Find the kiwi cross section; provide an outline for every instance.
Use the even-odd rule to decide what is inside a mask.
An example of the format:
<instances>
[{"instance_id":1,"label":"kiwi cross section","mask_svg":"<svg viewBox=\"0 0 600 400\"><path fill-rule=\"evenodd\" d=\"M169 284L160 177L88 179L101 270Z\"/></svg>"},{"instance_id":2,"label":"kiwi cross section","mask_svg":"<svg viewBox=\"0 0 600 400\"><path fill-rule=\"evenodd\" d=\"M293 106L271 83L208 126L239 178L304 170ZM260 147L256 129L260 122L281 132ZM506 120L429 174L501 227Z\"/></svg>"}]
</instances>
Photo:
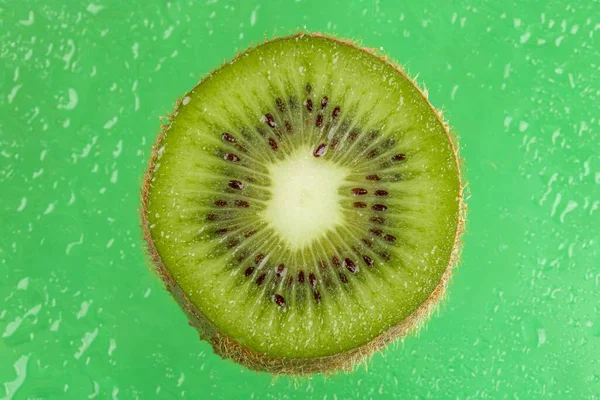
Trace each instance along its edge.
<instances>
[{"instance_id":1,"label":"kiwi cross section","mask_svg":"<svg viewBox=\"0 0 600 400\"><path fill-rule=\"evenodd\" d=\"M414 84L389 63L355 46L315 35L300 35L267 43L246 52L216 71L183 97L156 146L146 196L145 216L150 241L163 267L187 301L217 332L255 353L278 358L308 358L329 356L360 347L407 319L433 293L452 261L460 218L460 177L454 148L443 123Z\"/></svg>"}]
</instances>

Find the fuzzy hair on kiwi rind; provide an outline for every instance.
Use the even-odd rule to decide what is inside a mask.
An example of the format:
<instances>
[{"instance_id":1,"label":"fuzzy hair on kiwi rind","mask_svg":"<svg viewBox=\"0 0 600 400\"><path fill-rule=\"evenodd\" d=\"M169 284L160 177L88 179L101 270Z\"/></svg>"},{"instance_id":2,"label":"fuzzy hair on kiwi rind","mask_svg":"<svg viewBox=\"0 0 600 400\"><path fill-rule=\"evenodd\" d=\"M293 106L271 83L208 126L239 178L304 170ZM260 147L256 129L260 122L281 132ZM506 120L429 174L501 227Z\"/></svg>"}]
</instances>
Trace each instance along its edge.
<instances>
[{"instance_id":1,"label":"fuzzy hair on kiwi rind","mask_svg":"<svg viewBox=\"0 0 600 400\"><path fill-rule=\"evenodd\" d=\"M157 250L151 235L148 218L148 200L152 177L158 157L158 151L182 103L182 99L217 71L236 60L256 47L250 47L207 75L191 90L176 102L174 109L162 124L160 133L153 147L148 167L141 190L141 219L144 239L147 243L147 253L161 280L187 315L190 323L199 333L200 338L209 342L215 353L225 359L230 359L252 370L266 372L275 375L286 375L303 376L316 373L330 374L342 371L348 372L364 362L371 356L391 343L419 330L444 299L451 276L459 261L462 235L465 229L466 213L466 205L464 199L465 184L461 173L462 162L459 156L458 140L443 117L442 113L429 102L426 90L421 89L415 80L411 78L401 66L376 50L362 47L351 41L326 34L311 32L299 32L292 35L265 40L262 44L267 42L306 36L325 38L362 51L376 57L392 67L402 77L414 86L434 113L446 134L452 150L458 173L459 182L457 227L450 259L444 273L433 291L423 303L410 315L399 323L359 347L333 355L309 358L281 358L259 353L237 342L223 333L201 313L179 286L163 262Z\"/></svg>"}]
</instances>

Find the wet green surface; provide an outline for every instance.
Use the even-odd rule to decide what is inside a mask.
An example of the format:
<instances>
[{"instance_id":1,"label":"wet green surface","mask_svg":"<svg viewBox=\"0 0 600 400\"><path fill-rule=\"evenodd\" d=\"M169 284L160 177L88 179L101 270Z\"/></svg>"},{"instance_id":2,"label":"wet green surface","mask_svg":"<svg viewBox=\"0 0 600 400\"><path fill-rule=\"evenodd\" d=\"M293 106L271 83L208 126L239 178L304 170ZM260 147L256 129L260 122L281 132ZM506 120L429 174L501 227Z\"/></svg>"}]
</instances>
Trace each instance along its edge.
<instances>
[{"instance_id":1,"label":"wet green surface","mask_svg":"<svg viewBox=\"0 0 600 400\"><path fill-rule=\"evenodd\" d=\"M194 3L173 1L113 2L16 1L0 2L0 310L0 398L19 399L60 398L291 398L345 399L350 398L573 398L600 399L600 86L600 3L592 1L564 2L444 2L422 6L422 2L334 1L245 2L212 0ZM149 151L158 129L158 116L168 113L174 101L214 67L265 36L289 34L303 27L363 40L364 45L382 48L427 84L431 101L442 109L460 136L469 188L469 221L462 262L442 308L421 333L379 355L354 374L296 382L255 373L218 358L196 334L148 266L143 250L137 212L139 187Z\"/></svg>"}]
</instances>

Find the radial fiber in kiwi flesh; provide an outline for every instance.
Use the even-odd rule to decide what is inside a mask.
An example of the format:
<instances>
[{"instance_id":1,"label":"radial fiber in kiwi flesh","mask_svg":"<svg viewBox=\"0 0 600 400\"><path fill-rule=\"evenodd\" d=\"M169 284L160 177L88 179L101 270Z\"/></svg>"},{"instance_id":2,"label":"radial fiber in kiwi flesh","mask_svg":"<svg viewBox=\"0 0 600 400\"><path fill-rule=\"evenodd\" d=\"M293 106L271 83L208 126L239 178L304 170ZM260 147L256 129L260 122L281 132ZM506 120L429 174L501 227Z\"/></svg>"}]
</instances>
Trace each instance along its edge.
<instances>
[{"instance_id":1,"label":"radial fiber in kiwi flesh","mask_svg":"<svg viewBox=\"0 0 600 400\"><path fill-rule=\"evenodd\" d=\"M245 52L204 79L181 99L156 143L144 185L142 219L152 258L165 282L204 339L209 340L216 352L256 370L295 374L351 369L357 362L418 325L441 299L450 271L456 260L463 221L462 185L455 144L445 124L415 84L397 66L352 43L316 34L301 34L269 41Z\"/></svg>"}]
</instances>

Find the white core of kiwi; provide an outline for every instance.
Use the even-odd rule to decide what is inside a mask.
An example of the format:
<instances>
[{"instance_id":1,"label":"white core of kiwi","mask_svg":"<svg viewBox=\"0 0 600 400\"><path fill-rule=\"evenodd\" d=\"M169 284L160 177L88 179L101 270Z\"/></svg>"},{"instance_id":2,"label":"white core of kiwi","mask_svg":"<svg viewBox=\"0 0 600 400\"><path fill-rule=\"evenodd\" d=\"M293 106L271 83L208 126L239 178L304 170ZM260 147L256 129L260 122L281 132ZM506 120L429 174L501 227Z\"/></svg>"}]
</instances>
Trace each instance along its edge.
<instances>
[{"instance_id":1,"label":"white core of kiwi","mask_svg":"<svg viewBox=\"0 0 600 400\"><path fill-rule=\"evenodd\" d=\"M273 164L268 168L272 184L271 191L271 197L262 216L288 244L292 250L301 249L309 245L328 231L343 223L343 215L339 205L341 198L338 192L348 174L348 170L322 158L314 158L311 147L301 149L283 161Z\"/></svg>"}]
</instances>

